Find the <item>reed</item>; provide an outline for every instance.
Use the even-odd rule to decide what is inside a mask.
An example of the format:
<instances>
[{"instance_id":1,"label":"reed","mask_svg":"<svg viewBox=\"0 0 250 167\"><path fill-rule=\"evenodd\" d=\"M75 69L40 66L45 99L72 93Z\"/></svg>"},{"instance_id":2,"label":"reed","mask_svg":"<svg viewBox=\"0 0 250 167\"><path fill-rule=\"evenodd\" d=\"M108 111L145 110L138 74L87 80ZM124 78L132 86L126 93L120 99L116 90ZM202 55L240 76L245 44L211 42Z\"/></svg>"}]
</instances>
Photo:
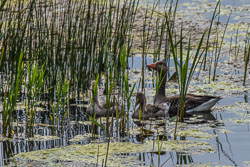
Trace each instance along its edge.
<instances>
[{"instance_id":1,"label":"reed","mask_svg":"<svg viewBox=\"0 0 250 167\"><path fill-rule=\"evenodd\" d=\"M221 3L221 0L218 0L216 5L212 16L210 25L208 31L206 45L205 49L206 48L203 60L203 70L205 70L207 58L209 46L209 44L211 33L214 20L215 20L219 13L217 10Z\"/></svg>"},{"instance_id":2,"label":"reed","mask_svg":"<svg viewBox=\"0 0 250 167\"><path fill-rule=\"evenodd\" d=\"M250 59L250 34L248 30L250 29L248 28L246 35L246 39L244 53L244 75L243 84L245 87L246 83L247 73L249 61Z\"/></svg>"},{"instance_id":3,"label":"reed","mask_svg":"<svg viewBox=\"0 0 250 167\"><path fill-rule=\"evenodd\" d=\"M235 44L234 53L234 59L237 60L238 58L238 51L239 51L238 47L239 49L238 44L239 30L239 25L236 32L235 40Z\"/></svg>"},{"instance_id":4,"label":"reed","mask_svg":"<svg viewBox=\"0 0 250 167\"><path fill-rule=\"evenodd\" d=\"M121 58L122 58L121 61L122 68L123 74L124 89L123 91L125 96L126 104L126 111L127 109L126 117L127 127L127 131L129 131L129 113L131 105L131 98L133 94L136 84L135 82L130 90L129 77L128 78L129 72L130 71L126 70L126 66L127 62L125 62L127 55L126 49L124 46L123 52Z\"/></svg>"},{"instance_id":5,"label":"reed","mask_svg":"<svg viewBox=\"0 0 250 167\"><path fill-rule=\"evenodd\" d=\"M217 39L216 37L217 41L215 42L216 44L216 46L214 60L214 67L213 76L212 80L215 81L216 75L216 71L220 55L224 40L224 39L228 25L232 14L232 9L228 17L223 33L220 39L220 44L219 41L218 34L217 35ZM219 21L219 16L218 18L218 23ZM219 47L218 44L218 42L219 43Z\"/></svg>"},{"instance_id":6,"label":"reed","mask_svg":"<svg viewBox=\"0 0 250 167\"><path fill-rule=\"evenodd\" d=\"M169 24L169 22L167 22L167 29L170 41L171 47L171 51L174 61L176 72L178 76L178 81L180 96L180 101L178 113L178 118L177 120L183 121L184 115L185 99L188 89L190 83L194 72L199 61L202 55L200 52L203 41L206 31L203 33L198 46L196 50L192 60L191 59L191 35L189 38L187 51L185 60L184 58L183 45L183 37L182 30L181 28L180 37L180 48L179 55L176 51L176 48L174 42L173 44L173 39L171 31ZM191 63L191 67L189 71L188 67L189 69L189 63Z\"/></svg>"},{"instance_id":7,"label":"reed","mask_svg":"<svg viewBox=\"0 0 250 167\"><path fill-rule=\"evenodd\" d=\"M21 88L24 70L23 67L23 52L21 52L18 63L17 69L17 73L16 78L12 79L11 80L10 87L6 86L5 89L4 98L4 102L2 114L2 132L3 136L13 137L11 136L13 136L15 132L13 130L13 113L15 109L17 102L18 98Z\"/></svg>"},{"instance_id":8,"label":"reed","mask_svg":"<svg viewBox=\"0 0 250 167\"><path fill-rule=\"evenodd\" d=\"M90 104L91 104L93 109L93 113L95 113L95 111L94 102L93 102L96 97L98 93L97 90L98 92L98 87L99 75L97 75L95 82L94 88L90 94ZM96 114L95 114L92 116L89 115L89 118L92 123L91 130L92 135L94 138L95 134L94 132L95 126L99 127L104 130L106 129L106 128L97 122L96 118Z\"/></svg>"},{"instance_id":9,"label":"reed","mask_svg":"<svg viewBox=\"0 0 250 167\"><path fill-rule=\"evenodd\" d=\"M24 92L28 133L29 138L35 134L33 129L36 119L36 102L40 101L45 92L49 107L49 112L52 124L58 127L64 127L66 116L68 120L70 126L69 109L69 97L81 99L80 95L88 90L90 80L96 77L96 84L93 91L95 96L97 89L97 84L104 73L106 101L108 111L122 102L122 119L119 118L118 107L115 117L113 114L110 126L110 117L106 117L106 127L96 120L95 116L89 118L92 123L92 134L94 134L94 128L98 127L106 132L108 139L108 144L105 163L107 166L110 139L112 135L114 116L116 120L117 130L119 125L122 135L130 130L129 113L131 106L131 100L136 84L130 86L128 63L128 59L133 48L134 35L133 28L135 20L135 14L138 8L139 0L109 1L96 1L88 0L84 1L44 2L40 0L20 1L14 4L5 0L0 4L0 12L6 5L10 11L5 10L0 19L7 18L6 23L0 25L5 31L0 34L1 45L0 70L11 79L9 88L5 82L0 82L4 100L3 125L4 135L13 135L12 116L20 92ZM177 120L183 121L186 94L194 72L202 55L201 47L207 31L203 33L193 56L192 57L191 36L187 39L188 43L186 54L184 48L185 38L181 29L179 42L174 30L178 0L175 5L173 0L166 1L163 13L156 11L161 0L155 0L151 9L148 3L144 14L141 34L142 64L142 91L145 91L144 74L148 54L153 54L153 60L161 59L162 53L169 66L172 54L178 77L179 91L181 95L180 108ZM215 76L226 28L225 28L219 44L219 33L216 39L214 63L213 80L215 80ZM207 58L213 23L218 15L217 10L220 4L219 0L216 6L208 32L203 63L205 69ZM244 85L246 79L250 48L246 43L245 52L245 62ZM158 136L158 155L160 159L162 146ZM181 164L186 164L188 157L180 157ZM157 81L156 91L162 81ZM93 106L93 96L90 100ZM120 93L114 97L116 91ZM112 102L118 104L111 106ZM239 50L235 49L235 55ZM18 60L17 55L21 55ZM25 59L25 65L22 64Z\"/></svg>"},{"instance_id":10,"label":"reed","mask_svg":"<svg viewBox=\"0 0 250 167\"><path fill-rule=\"evenodd\" d=\"M57 84L56 91L56 102L54 106L51 103L51 113L49 114L50 118L53 123L52 133L55 135L54 132L54 125L56 125L58 130L61 125L61 128L63 128L66 116L69 117L69 114L67 108L67 104L69 100L68 96L67 96L69 93L70 80L68 81L65 79L62 83L62 80L59 80L59 83ZM62 129L61 130L62 132Z\"/></svg>"},{"instance_id":11,"label":"reed","mask_svg":"<svg viewBox=\"0 0 250 167\"><path fill-rule=\"evenodd\" d=\"M36 103L39 99L41 95L47 91L43 89L45 77L45 71L46 67L44 63L41 68L38 65L35 61L32 61L27 63L27 74L26 81L24 84L27 90L27 97L26 110L26 120L29 120L25 123L27 123L27 131L28 137L33 137L34 135L33 128L36 117L36 107L35 105Z\"/></svg>"},{"instance_id":12,"label":"reed","mask_svg":"<svg viewBox=\"0 0 250 167\"><path fill-rule=\"evenodd\" d=\"M43 91L47 90L46 95L47 105L54 104L53 107L48 106L49 110L53 124L64 122L64 118L59 121L58 112L64 109L70 93L74 97L80 98L80 93L85 93L88 88L90 80L105 70L105 64L114 64L110 83L120 75L118 71L121 67L119 57L123 51L123 47L126 46L126 55L130 54L134 36L132 35L136 12L138 8L139 0L127 0L118 3L111 1L67 1L60 3L56 1L51 2L45 1L19 1L15 3L5 0L0 3L1 19L6 21L0 23L1 29L0 39L2 43L0 59L0 68L4 76L12 76L16 78L17 65L18 60L16 55L20 55L20 48L23 48L23 53L27 68L26 83L23 83L26 100L20 99L26 101L27 118L29 118L29 127L33 126L36 118L35 114L36 102L41 99ZM5 92L6 82L1 79L1 92ZM39 84L34 81L39 78L40 74L46 76ZM70 79L70 87L62 86ZM9 97L1 93L1 98L7 100ZM115 87L110 87L109 90L109 96ZM68 112L61 113L65 119ZM28 136L32 136L32 131L31 129ZM64 88L69 90L63 93ZM32 90L33 85L36 89ZM59 101L63 99L63 103ZM127 61L129 56L126 56Z\"/></svg>"},{"instance_id":13,"label":"reed","mask_svg":"<svg viewBox=\"0 0 250 167\"><path fill-rule=\"evenodd\" d=\"M117 3L110 1L89 1L68 1L60 4L56 2L40 2L32 1L28 2L20 1L16 4L7 3L11 13L13 10L18 11L13 15L8 15L9 19L6 25L6 29L9 29L7 36L9 36L7 41L8 48L6 54L14 53L18 53L18 48L24 48L24 52L25 58L29 60L42 45L44 49L37 58L39 64L46 61L48 76L46 83L48 87L56 86L56 81L57 73L61 74L62 78L66 77L65 74L69 71L71 77L72 91L75 92L76 88L81 88L84 92L88 88L89 80L94 77L97 73L102 71L108 56L119 55L122 49L123 45L128 45L127 48L132 46L131 34L134 20L139 1L133 0L127 0L121 3ZM55 94L51 93L51 99L55 99ZM11 25L15 19L17 24ZM14 61L14 57L6 56ZM44 12L48 17L44 18ZM55 11L61 10L60 14ZM27 10L23 6L28 6ZM38 5L40 3L45 5Z\"/></svg>"}]
</instances>

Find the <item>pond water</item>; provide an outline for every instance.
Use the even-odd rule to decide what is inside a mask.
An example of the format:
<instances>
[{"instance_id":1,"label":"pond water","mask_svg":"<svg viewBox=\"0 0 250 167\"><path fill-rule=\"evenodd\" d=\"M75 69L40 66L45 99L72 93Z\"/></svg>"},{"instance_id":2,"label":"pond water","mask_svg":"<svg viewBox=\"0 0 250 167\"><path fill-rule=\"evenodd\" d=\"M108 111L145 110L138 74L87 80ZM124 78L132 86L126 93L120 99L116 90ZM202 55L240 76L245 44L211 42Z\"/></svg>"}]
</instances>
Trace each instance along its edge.
<instances>
[{"instance_id":1,"label":"pond water","mask_svg":"<svg viewBox=\"0 0 250 167\"><path fill-rule=\"evenodd\" d=\"M210 134L216 135L210 139L205 141L210 143L215 150L215 153L210 153L198 154L190 155L192 160L191 162L195 164L219 165L240 166L248 165L243 163L250 160L249 154L250 146L249 140L250 136L250 129L249 125L250 121L250 96L249 88L248 90L241 91L242 86L238 86L239 90L236 94L239 95L228 94L227 88L225 87L220 90L215 92L223 97L214 108L212 114L213 122L219 122L223 124L214 125L207 129L206 128L211 125L205 123L203 124L196 124L199 128L203 129ZM171 166L178 163L178 154L181 154L177 152L173 154L173 152L169 152L161 156L161 163L170 157L173 158L172 162L166 163L166 166ZM149 152L146 161L150 165L151 157ZM133 64L140 69L142 64ZM194 138L190 137L186 137L185 140L193 140ZM141 63L141 58L137 56L136 60ZM151 94L147 97L151 98L151 103L153 98ZM226 78L220 78L218 82L222 81ZM152 60L148 59L148 63L152 63ZM157 162L157 155L155 155L155 162ZM192 93L199 93L197 90ZM149 90L150 90L150 85L147 85ZM170 85L169 89L174 87ZM199 80L202 80L203 75ZM155 166L158 166L158 163L156 163Z\"/></svg>"},{"instance_id":2,"label":"pond water","mask_svg":"<svg viewBox=\"0 0 250 167\"><path fill-rule=\"evenodd\" d=\"M209 85L203 80L204 74L199 77L199 85L203 85L203 88L195 86L197 81L193 81L190 88L190 92L195 93L219 95L223 97L213 109L211 113L200 116L195 119L186 120L187 123L180 125L178 130L182 137L178 137L176 141L187 142L175 144L169 142L173 141L173 134L174 124L170 122L164 123L148 122L144 128L150 131L150 135L142 137L136 121L131 119L129 127L131 128L129 136L123 137L118 133L114 132L110 148L110 157L108 160L108 165L113 166L149 166L173 166L178 165L205 166L225 165L232 166L247 166L250 160L249 154L250 146L249 140L250 136L250 106L249 89L242 87L241 84L229 84L222 82L227 79L222 77L213 85ZM38 112L39 119L35 129L36 138L27 140L19 136L19 139L1 142L0 146L1 150L1 165L8 164L13 165L12 153L16 154L15 159L18 165L47 166L59 166L66 165L75 166L91 164L95 166L97 151L96 145L100 146L100 155L105 153L101 149L106 142L105 131L99 128L96 129L97 139L93 140L90 135L91 131L91 126L84 113L86 102L81 99L72 104L71 110L71 123L70 127L65 127L61 130L64 135L60 137L49 138L52 134L49 124L49 115L45 112ZM139 83L141 76L141 57L137 55L129 59L130 74L131 82L135 82ZM151 71L145 70L145 81L147 96L147 100L152 104L155 89ZM177 84L169 81L166 91L173 95L177 90ZM157 147L158 135L163 147L160 156L157 151ZM20 110L16 114L20 116L20 123L23 118L24 113ZM147 58L147 64L152 63L153 58ZM43 150L48 152L31 152L37 150ZM134 107L134 96L131 102ZM52 148L59 148L54 150L49 151ZM94 151L86 153L89 149ZM130 145L133 143L137 143L137 145ZM127 165L126 161L131 161ZM197 90L205 91L202 93ZM100 159L105 157L101 155ZM236 89L232 88L237 85ZM139 144L143 141L144 144ZM91 157L87 156L90 153ZM101 164L101 159L98 164Z\"/></svg>"},{"instance_id":3,"label":"pond water","mask_svg":"<svg viewBox=\"0 0 250 167\"><path fill-rule=\"evenodd\" d=\"M111 140L108 161L108 166L223 166L250 166L250 97L249 78L246 87L242 87L242 77L243 73L242 62L237 61L236 64L228 63L229 55L225 55L219 61L216 82L208 81L208 71L202 71L197 79L196 72L189 89L190 93L215 95L223 97L213 109L211 113L195 116L187 120L182 124L178 124L178 131L177 144L173 139L173 135L175 124L174 122L162 120L146 122L143 131L136 120L132 120L131 117L135 103L135 96L131 101L132 109L129 113L129 131L124 135L116 131L116 122L113 123L114 129ZM42 108L41 111L37 111L37 120L35 126L35 137L30 139L26 138L23 133L25 130L22 125L25 115L23 111L25 107L21 103L14 117L18 118L14 124L20 124L16 128L20 133L18 138L5 140L0 137L0 166L70 166L96 166L97 162L101 167L105 159L108 136L103 129L97 127L93 130L97 138L92 138L92 126L85 113L86 107L90 99L81 98L72 100L70 107L70 118L71 124L67 127L61 127L55 132L63 135L53 135L47 108ZM191 19L193 14L198 12L201 20L210 20L214 8L215 0L192 0L190 1L180 0L178 9L180 16L184 14ZM250 22L250 0L236 0L234 5L236 8L232 16L230 23ZM140 91L139 87L141 78L142 60L141 55L136 55L129 59L129 67L130 71L129 78L131 85L136 83L135 92ZM146 69L145 72L145 90L148 102L153 104L153 99L155 92L155 81L156 77L155 73ZM230 10L228 6L232 5L235 1L229 0L222 0L222 8L225 14L221 18L222 23L226 21ZM166 91L170 96L178 93L177 83L172 81L167 83ZM145 64L149 64L153 62L153 58L147 56ZM171 59L170 64L172 74L174 70L174 64ZM105 119L101 119L102 124L105 125ZM142 131L147 135L142 136ZM103 89L103 83L100 87ZM191 10L195 13L188 12Z\"/></svg>"},{"instance_id":4,"label":"pond water","mask_svg":"<svg viewBox=\"0 0 250 167\"><path fill-rule=\"evenodd\" d=\"M224 23L226 23L232 9L232 15L230 20L229 23L237 23L244 22L248 23L250 22L250 18L249 16L250 12L249 7L250 9L250 1L246 0L221 0L221 5L220 10L221 8L220 16L220 21ZM179 0L179 6L178 10L184 12L186 16L191 17L189 18L193 19L193 17L192 13L199 13L198 14L197 18L202 17L202 18L210 20L211 19L213 14L214 8L217 2L216 0L193 0L187 1L183 0Z\"/></svg>"}]
</instances>

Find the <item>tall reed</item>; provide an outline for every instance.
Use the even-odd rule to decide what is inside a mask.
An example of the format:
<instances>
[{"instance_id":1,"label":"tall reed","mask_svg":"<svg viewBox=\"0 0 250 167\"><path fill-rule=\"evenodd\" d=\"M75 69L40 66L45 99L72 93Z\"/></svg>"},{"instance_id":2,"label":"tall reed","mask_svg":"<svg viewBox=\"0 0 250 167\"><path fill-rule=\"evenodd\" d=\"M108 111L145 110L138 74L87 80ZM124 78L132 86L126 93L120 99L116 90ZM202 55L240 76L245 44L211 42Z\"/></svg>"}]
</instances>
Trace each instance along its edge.
<instances>
[{"instance_id":1,"label":"tall reed","mask_svg":"<svg viewBox=\"0 0 250 167\"><path fill-rule=\"evenodd\" d=\"M23 67L23 52L21 52L18 63L17 69L17 73L16 78L12 79L11 80L10 87L6 86L5 88L4 97L4 102L2 114L2 132L3 136L7 136L10 137L14 135L13 127L12 123L13 125L12 119L13 121L13 113L15 109L17 102L18 98L21 88L24 70Z\"/></svg>"},{"instance_id":2,"label":"tall reed","mask_svg":"<svg viewBox=\"0 0 250 167\"><path fill-rule=\"evenodd\" d=\"M18 54L20 48L24 49L25 59L29 60L42 46L43 50L36 58L40 66L46 61L47 78L46 87L56 87L58 72L64 81L68 70L71 77L72 91L79 97L81 91L86 92L90 80L95 77L97 73L104 70L104 65L110 56L115 59L109 59L117 63L117 68L120 68L119 61L119 56L124 44L128 48L127 52L129 53L133 42L131 33L139 0L127 0L118 3L111 1L94 1L90 0L84 1L66 1L59 3L56 1L52 2L36 1L18 1L18 3L12 3L7 1L6 6L10 8L3 13L8 18L5 27L6 31L8 28L6 44L9 48L6 48L6 60L10 63L15 60L14 53ZM50 92L50 100L56 99L55 93ZM79 89L78 92L74 90Z\"/></svg>"},{"instance_id":3,"label":"tall reed","mask_svg":"<svg viewBox=\"0 0 250 167\"><path fill-rule=\"evenodd\" d=\"M2 42L0 60L0 68L4 76L12 76L11 78L17 78L17 68L18 60L16 55L20 55L22 47L24 58L26 62L27 72L26 81L24 89L26 100L26 111L28 120L27 125L29 128L29 136L33 135L31 128L34 124L36 117L36 103L41 97L43 91L48 90L45 97L49 104L55 103L55 108L51 109L52 122L56 120L58 110L64 107L66 100L62 103L57 99L65 99L71 93L73 97L80 98L81 93L85 93L89 86L89 82L92 78L96 78L97 73L105 72L106 63L114 65L110 83L119 78L120 58L124 45L127 49L125 55L129 55L132 47L134 35L132 35L136 12L138 8L139 0L127 0L117 3L113 1L94 1L90 0L84 1L74 1L52 2L39 0L21 1L15 3L5 0L0 3L0 18L6 22L0 23L1 31L0 38ZM68 92L62 95L63 86L57 84L66 81L70 80L70 84ZM5 82L1 79L1 92L4 92ZM114 88L109 86L108 91L110 95ZM8 99L8 97L1 93L2 99ZM40 78L44 78L39 81L34 81Z\"/></svg>"},{"instance_id":4,"label":"tall reed","mask_svg":"<svg viewBox=\"0 0 250 167\"><path fill-rule=\"evenodd\" d=\"M217 10L221 3L221 0L218 0L215 7L211 20L207 35L206 47L204 48L206 48L203 60L203 70L205 70L206 66L208 51L210 43L210 39L212 30L212 28L214 21L218 15L219 13Z\"/></svg>"},{"instance_id":5,"label":"tall reed","mask_svg":"<svg viewBox=\"0 0 250 167\"><path fill-rule=\"evenodd\" d=\"M224 29L223 34L220 39L220 44L218 44L219 42L219 38L217 33L217 35L216 42L215 40L216 46L214 58L214 67L213 76L212 80L215 81L216 75L216 71L220 55L224 40L224 39L228 25L232 14L232 9L229 15ZM219 16L218 18L218 23L219 21Z\"/></svg>"},{"instance_id":6,"label":"tall reed","mask_svg":"<svg viewBox=\"0 0 250 167\"><path fill-rule=\"evenodd\" d=\"M247 75L248 66L250 58L250 34L248 30L250 29L248 28L246 35L246 39L244 53L244 61L245 65L244 66L244 75L243 84L245 87L246 83Z\"/></svg>"},{"instance_id":7,"label":"tall reed","mask_svg":"<svg viewBox=\"0 0 250 167\"><path fill-rule=\"evenodd\" d=\"M61 129L63 129L66 115L68 118L69 116L69 114L67 108L67 104L69 100L68 97L69 92L70 80L68 81L65 79L64 81L60 80L59 81L58 85L57 83L56 92L57 96L56 100L56 104L54 105L55 106L51 105L51 109L50 118L53 123L53 126L56 125L58 130L61 125ZM52 132L53 134L54 132L54 127Z\"/></svg>"},{"instance_id":8,"label":"tall reed","mask_svg":"<svg viewBox=\"0 0 250 167\"><path fill-rule=\"evenodd\" d=\"M36 107L35 105L36 103L39 99L41 94L42 94L48 90L43 90L44 83L45 77L45 71L46 67L44 63L41 69L35 61L32 61L27 63L27 76L26 81L28 82L24 83L24 84L27 90L26 113L27 127L27 131L28 137L34 137L33 128L36 117Z\"/></svg>"},{"instance_id":9,"label":"tall reed","mask_svg":"<svg viewBox=\"0 0 250 167\"><path fill-rule=\"evenodd\" d=\"M184 48L182 30L181 28L180 37L180 48L179 55L176 50L177 50L173 41L173 39L171 31L168 20L167 23L167 29L170 41L171 47L171 51L174 61L176 72L178 76L178 81L180 96L180 101L178 113L178 117L180 121L183 121L184 115L185 102L186 96L188 89L190 83L194 72L199 61L202 55L200 52L203 41L206 31L203 33L198 46L192 60L191 59L191 35L189 38L187 51L185 60L184 57L183 46ZM188 69L190 61L191 61L191 66L190 70Z\"/></svg>"},{"instance_id":10,"label":"tall reed","mask_svg":"<svg viewBox=\"0 0 250 167\"><path fill-rule=\"evenodd\" d=\"M125 60L127 60L126 57L128 57L125 45L123 48L123 51L120 56L121 69L122 73L122 83L123 87L122 92L124 92L124 98L126 109L127 112L124 112L123 114L125 121L126 123L127 121L127 131L129 131L129 113L131 105L131 98L135 88L136 83L135 82L130 90L129 77L129 72L126 67L128 62Z\"/></svg>"}]
</instances>

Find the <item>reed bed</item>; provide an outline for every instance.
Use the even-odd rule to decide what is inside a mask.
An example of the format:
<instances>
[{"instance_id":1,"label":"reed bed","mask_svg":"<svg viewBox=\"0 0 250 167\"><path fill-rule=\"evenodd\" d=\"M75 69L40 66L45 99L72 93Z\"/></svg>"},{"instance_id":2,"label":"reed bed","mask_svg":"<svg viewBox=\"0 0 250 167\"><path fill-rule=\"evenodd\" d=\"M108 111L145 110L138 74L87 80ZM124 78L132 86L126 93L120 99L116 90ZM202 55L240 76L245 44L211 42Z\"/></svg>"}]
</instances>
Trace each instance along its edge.
<instances>
[{"instance_id":1,"label":"reed bed","mask_svg":"<svg viewBox=\"0 0 250 167\"><path fill-rule=\"evenodd\" d=\"M105 126L94 117L83 115L91 120L91 132L93 138L98 132L98 128L101 129L108 143L104 166L107 164L109 145L113 136L128 137L131 126L130 112L132 107L132 96L138 85L130 83L128 64L129 57L136 53L140 53L142 58L141 89L145 94L145 65L149 56L156 60L164 59L170 68L170 60L174 61L181 97L180 109L178 113L178 120L183 121L185 102L185 98L194 73L199 66L201 70L209 65L209 82L213 63L213 82L216 78L216 69L218 64L225 35L231 14L229 16L222 35L218 30L216 35L212 37L215 18L219 22L220 1L217 2L209 27L201 29L200 33L191 34L189 29L176 22L176 16L179 1L167 0L161 9L160 1L156 0L152 5L139 6L140 0L106 1L91 0L81 1L53 1L39 0L19 1L15 3L5 0L0 5L1 30L0 39L2 44L0 59L0 99L3 103L1 134L5 136L12 137L18 136L18 131L13 128L13 122L18 120L14 116L18 100L26 106L22 109L25 114L25 137L31 138L36 134L37 112L37 107L41 102L47 111L52 135L68 138L71 134L64 129L67 125L69 132L71 127L71 113L70 108L71 104L88 97L87 91L91 80L96 80L94 94L96 93L98 84L104 83L107 107L111 109L113 103L121 105L121 112L105 118ZM246 80L250 54L249 37L247 37L245 47L244 86ZM179 155L180 161L192 161L191 157ZM159 158L161 153L161 142L159 136L157 140ZM212 45L214 52L210 58L209 51ZM156 92L161 81L156 80ZM198 36L195 40L191 40L194 35ZM237 46L234 51L238 56ZM92 103L92 96L89 103ZM236 45L238 40L236 35Z\"/></svg>"},{"instance_id":2,"label":"reed bed","mask_svg":"<svg viewBox=\"0 0 250 167\"><path fill-rule=\"evenodd\" d=\"M121 2L101 1L50 1L36 1L19 1L16 3L6 2L5 7L1 13L1 19L6 21L2 23L3 36L2 38L3 44L1 58L1 70L4 71L4 75L16 79L19 56L22 50L23 59L26 64L26 73L27 71L26 83L21 83L26 87L22 87L20 91L27 100L26 108L34 111L30 112L26 111L30 120L34 121L35 117L34 104L42 98L45 98L48 104L52 104L55 100L57 102L56 106L48 107L51 108L51 118L52 122L60 118L54 114L60 110L60 106L65 109L67 99L61 102L62 97L79 98L87 89L89 85L89 81L99 74L106 71L109 64L114 64L112 71L121 67L120 56L124 46L128 48L125 53L129 55L132 42L130 34L138 5L138 1L134 0L126 0ZM4 90L2 89L1 98L4 99ZM121 74L115 71L115 78ZM30 131L28 136L33 136ZM1 82L3 88L5 83ZM16 82L13 79L12 83Z\"/></svg>"}]
</instances>

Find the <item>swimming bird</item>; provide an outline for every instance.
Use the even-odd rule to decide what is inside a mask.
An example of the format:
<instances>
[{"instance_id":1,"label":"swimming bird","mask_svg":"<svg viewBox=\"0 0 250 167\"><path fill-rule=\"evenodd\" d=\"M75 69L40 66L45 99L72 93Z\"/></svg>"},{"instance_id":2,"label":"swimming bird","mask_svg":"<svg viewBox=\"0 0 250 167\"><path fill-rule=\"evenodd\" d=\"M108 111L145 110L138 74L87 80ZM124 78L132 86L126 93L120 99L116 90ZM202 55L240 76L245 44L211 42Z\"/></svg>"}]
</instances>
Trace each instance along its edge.
<instances>
[{"instance_id":1,"label":"swimming bird","mask_svg":"<svg viewBox=\"0 0 250 167\"><path fill-rule=\"evenodd\" d=\"M170 107L169 112L170 117L177 115L177 113L180 103L180 95L172 96L166 96L165 91L166 82L167 76L167 66L166 62L162 61L159 61L152 64L148 64L147 67L149 68L157 71L160 77L160 86L157 92L156 93L154 100L154 104L157 105L166 102L170 103ZM220 97L204 95L205 96L200 95L188 94L186 95L185 108L185 112L189 114L206 112L211 111L210 109L222 98Z\"/></svg>"},{"instance_id":2,"label":"swimming bird","mask_svg":"<svg viewBox=\"0 0 250 167\"><path fill-rule=\"evenodd\" d=\"M119 105L115 105L117 104L115 102L111 102L110 107L107 105L106 101L106 97L105 95L101 96L99 95L98 84L97 87L96 92L93 92L96 84L94 79L91 83L90 90L91 88L92 101L87 108L86 113L91 116L94 116L94 114L96 118L110 116L112 116L112 113L115 117L116 111L120 112L121 109Z\"/></svg>"},{"instance_id":3,"label":"swimming bird","mask_svg":"<svg viewBox=\"0 0 250 167\"><path fill-rule=\"evenodd\" d=\"M139 118L146 120L150 118L156 118L163 117L167 117L169 107L168 103L164 103L156 105L148 104L147 104L145 95L141 92L138 92L136 95L136 108L133 114L132 113L132 118L140 119Z\"/></svg>"}]
</instances>

